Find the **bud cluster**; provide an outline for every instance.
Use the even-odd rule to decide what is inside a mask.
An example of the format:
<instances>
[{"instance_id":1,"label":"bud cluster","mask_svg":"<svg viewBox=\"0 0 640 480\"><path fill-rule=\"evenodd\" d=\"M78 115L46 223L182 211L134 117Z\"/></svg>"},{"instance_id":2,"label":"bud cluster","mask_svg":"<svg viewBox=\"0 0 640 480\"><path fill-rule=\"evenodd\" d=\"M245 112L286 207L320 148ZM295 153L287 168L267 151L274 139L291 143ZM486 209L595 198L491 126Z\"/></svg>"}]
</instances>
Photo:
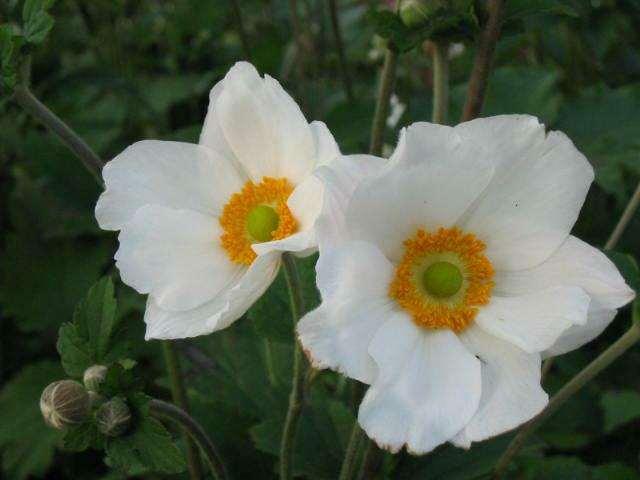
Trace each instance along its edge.
<instances>
[{"instance_id":1,"label":"bud cluster","mask_svg":"<svg viewBox=\"0 0 640 480\"><path fill-rule=\"evenodd\" d=\"M99 393L100 387L106 379L107 367L100 365L93 365L86 370L83 377L84 386L76 381L68 379L54 382L47 386L42 393L40 401L40 408L44 419L47 424L55 429L62 430L89 420L93 411L94 419L99 430L102 434L113 437L123 435L127 430L131 422L131 412L125 400L119 397L107 400Z\"/></svg>"}]
</instances>

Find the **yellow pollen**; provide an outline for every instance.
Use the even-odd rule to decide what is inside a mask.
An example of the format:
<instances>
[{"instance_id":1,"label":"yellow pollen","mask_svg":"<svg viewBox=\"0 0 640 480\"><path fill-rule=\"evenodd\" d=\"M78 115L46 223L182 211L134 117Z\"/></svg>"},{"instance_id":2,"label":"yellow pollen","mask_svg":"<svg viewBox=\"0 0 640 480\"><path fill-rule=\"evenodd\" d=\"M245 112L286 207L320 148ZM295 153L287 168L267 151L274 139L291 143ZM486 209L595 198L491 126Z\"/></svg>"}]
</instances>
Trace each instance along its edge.
<instances>
[{"instance_id":1,"label":"yellow pollen","mask_svg":"<svg viewBox=\"0 0 640 480\"><path fill-rule=\"evenodd\" d=\"M274 210L277 215L276 229L270 233L270 240L279 240L287 237L297 231L297 223L286 203L293 190L292 186L286 178L278 178L264 177L258 185L249 180L239 192L233 194L225 206L219 221L223 231L220 238L223 247L233 262L246 265L250 265L257 256L251 247L252 243L257 243L261 241L252 237L247 228L248 218L251 213L255 211L256 207L265 206Z\"/></svg>"},{"instance_id":2,"label":"yellow pollen","mask_svg":"<svg viewBox=\"0 0 640 480\"><path fill-rule=\"evenodd\" d=\"M416 234L404 242L405 250L404 256L398 265L389 288L389 294L403 309L409 313L416 324L429 329L450 329L457 333L461 332L473 322L479 307L489 302L494 284L492 280L494 275L493 266L484 254L485 244L471 233L467 233L455 228L441 228L432 234L420 228ZM431 266L441 266L444 262L458 268L462 277L461 287L452 294L446 296L436 295L425 288L424 276Z\"/></svg>"}]
</instances>

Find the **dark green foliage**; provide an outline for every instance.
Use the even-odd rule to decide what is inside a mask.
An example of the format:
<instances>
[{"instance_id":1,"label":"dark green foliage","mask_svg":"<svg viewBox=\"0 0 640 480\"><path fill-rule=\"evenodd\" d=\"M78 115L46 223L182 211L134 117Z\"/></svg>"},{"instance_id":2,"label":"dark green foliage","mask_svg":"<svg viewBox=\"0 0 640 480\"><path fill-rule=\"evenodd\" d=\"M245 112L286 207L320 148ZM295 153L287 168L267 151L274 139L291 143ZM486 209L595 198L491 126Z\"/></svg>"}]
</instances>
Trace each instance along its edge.
<instances>
[{"instance_id":1,"label":"dark green foliage","mask_svg":"<svg viewBox=\"0 0 640 480\"><path fill-rule=\"evenodd\" d=\"M229 2L190 0L163 1L87 0L67 2L0 0L0 309L0 442L2 478L95 479L153 478L150 470L167 473L183 470L183 442L177 429L169 430L148 415L143 394L170 399L158 342L144 342L144 298L122 285L113 266L117 235L99 230L92 212L101 188L56 138L8 99L26 57L31 56L32 90L107 160L135 141L146 138L197 142L211 88L235 61L245 58ZM539 116L550 129L564 130L595 167L596 178L574 233L594 245L603 246L640 178L640 9L628 0L507 1L502 39L498 45L483 114L526 113ZM395 92L407 111L385 133L385 144L394 146L401 126L429 119L431 108L431 61L420 46L424 39L452 40L450 124L459 119L473 60L473 40L486 21L485 2L427 2L433 9L422 24L408 27L381 1L337 1L355 99L347 102L324 0L300 1L300 12L312 31L317 51L300 75L292 39L287 0L242 0L241 7L256 68L277 78L301 105L307 118L325 121L346 154L367 151L379 68L387 40L401 50ZM194 356L181 355L192 413L214 439L235 478L277 478L277 455L290 385L293 329L284 279L280 275L267 294L228 330L190 341L209 359L203 364ZM638 403L640 350L635 346L558 412L527 445L510 470L509 478L524 480L541 479L634 480L638 478ZM313 382L298 437L293 468L302 479L336 479L355 413L351 401L351 386L335 373L325 372ZM131 429L123 436L106 440L91 421L61 433L46 427L36 405L46 384L70 376L80 379L86 367L99 362L110 366L100 392L104 397L123 397L133 410ZM429 456L413 457L404 453L383 460L386 479L467 480L485 478L509 439L508 435L475 445L468 452L445 445ZM627 329L631 318L627 307L598 339L580 350L558 358L544 385L552 394ZM640 220L637 215L611 256L631 286L640 288L636 259L639 254ZM319 304L318 294L313 285L315 256L299 262L309 309ZM66 373L56 352L57 330Z\"/></svg>"}]
</instances>

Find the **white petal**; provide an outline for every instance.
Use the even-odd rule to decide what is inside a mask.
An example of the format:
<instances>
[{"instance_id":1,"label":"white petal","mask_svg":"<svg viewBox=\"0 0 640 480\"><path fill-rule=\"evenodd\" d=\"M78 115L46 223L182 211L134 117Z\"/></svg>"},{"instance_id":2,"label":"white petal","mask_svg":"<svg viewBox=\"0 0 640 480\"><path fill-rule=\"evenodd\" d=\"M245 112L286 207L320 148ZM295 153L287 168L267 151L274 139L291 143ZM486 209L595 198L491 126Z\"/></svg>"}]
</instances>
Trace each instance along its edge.
<instances>
[{"instance_id":1,"label":"white petal","mask_svg":"<svg viewBox=\"0 0 640 480\"><path fill-rule=\"evenodd\" d=\"M234 154L226 139L215 111L218 99L224 87L224 79L216 84L210 91L208 109L199 141L200 145L203 145L220 153L230 160L236 162Z\"/></svg>"},{"instance_id":2,"label":"white petal","mask_svg":"<svg viewBox=\"0 0 640 480\"><path fill-rule=\"evenodd\" d=\"M192 337L207 334L225 328L241 317L266 290L272 282L277 274L280 263L280 255L273 253L262 256L258 256L237 282L221 292L214 298L208 302L192 310L180 311L173 311L162 309L151 295L148 300L144 320L147 325L146 339L171 339Z\"/></svg>"},{"instance_id":3,"label":"white petal","mask_svg":"<svg viewBox=\"0 0 640 480\"><path fill-rule=\"evenodd\" d=\"M271 251L285 251L311 253L317 248L315 223L322 207L323 187L321 182L316 176L310 175L294 189L287 203L292 214L298 223L298 232L281 240L253 244L252 249L260 255Z\"/></svg>"},{"instance_id":4,"label":"white petal","mask_svg":"<svg viewBox=\"0 0 640 480\"><path fill-rule=\"evenodd\" d=\"M243 177L226 158L206 147L184 143L148 140L135 143L126 149L105 166L102 173L107 190L100 196L96 208L96 217L101 228L109 230L118 230L129 221L140 207L151 204L171 207L177 209L189 209L205 214L218 215L230 195L241 188L245 181Z\"/></svg>"},{"instance_id":5,"label":"white petal","mask_svg":"<svg viewBox=\"0 0 640 480\"><path fill-rule=\"evenodd\" d=\"M289 178L296 185L312 171L316 164L314 139L309 126L298 106L277 81L266 75L264 79L260 77L254 67L246 62L238 62L227 74L224 80L224 86L217 99L214 109L226 140L240 163L254 181L259 182L264 176Z\"/></svg>"},{"instance_id":6,"label":"white petal","mask_svg":"<svg viewBox=\"0 0 640 480\"><path fill-rule=\"evenodd\" d=\"M310 126L313 137L317 161L318 166L328 164L342 155L337 144L333 136L330 132L325 123L320 121L312 121Z\"/></svg>"},{"instance_id":7,"label":"white petal","mask_svg":"<svg viewBox=\"0 0 640 480\"><path fill-rule=\"evenodd\" d=\"M120 246L115 257L123 281L141 293L151 293L158 305L170 310L186 310L194 308L209 300L240 277L244 268L240 265L231 262L219 242L221 231L217 218L187 210L177 210L157 205L146 205L138 210L130 222L124 226L119 236Z\"/></svg>"},{"instance_id":8,"label":"white petal","mask_svg":"<svg viewBox=\"0 0 640 480\"><path fill-rule=\"evenodd\" d=\"M540 352L550 347L560 336L563 332L573 325L580 325L585 323L590 300L589 296L581 289L577 287L553 287L542 291L518 296L509 297L493 296L487 306L481 307L475 320L476 324L487 332L497 337L512 343L528 353Z\"/></svg>"},{"instance_id":9,"label":"white petal","mask_svg":"<svg viewBox=\"0 0 640 480\"><path fill-rule=\"evenodd\" d=\"M393 274L393 267L375 246L361 242L348 242L337 248L323 252L317 264L317 284L322 296L322 304L315 310L304 316L300 321L297 328L298 336L314 368L332 368L362 382L371 383L376 376L376 367L368 352L369 345L380 325L393 315L393 304L387 293L388 286Z\"/></svg>"},{"instance_id":10,"label":"white petal","mask_svg":"<svg viewBox=\"0 0 640 480\"><path fill-rule=\"evenodd\" d=\"M416 123L403 131L397 148L388 167L377 176L360 184L354 194L347 211L347 225L353 238L376 243L391 260L398 261L404 251L403 242L420 228L431 230L454 225L489 183L492 176L493 167L473 153L468 145L463 144L453 128L430 124Z\"/></svg>"},{"instance_id":11,"label":"white petal","mask_svg":"<svg viewBox=\"0 0 640 480\"><path fill-rule=\"evenodd\" d=\"M601 307L611 309L619 308L632 300L635 294L627 284L614 265L603 252L570 235L556 252L541 264L531 269L515 271L498 271L495 276L496 292L516 295L541 290L554 286L578 286L585 290L590 297L598 303Z\"/></svg>"},{"instance_id":12,"label":"white petal","mask_svg":"<svg viewBox=\"0 0 640 480\"><path fill-rule=\"evenodd\" d=\"M336 246L347 239L347 232L345 215L348 204L357 186L366 179L380 171L388 162L383 158L367 155L350 155L337 158L325 166L321 166L315 171L315 175L322 180L324 187L322 211L316 225L318 243L321 251L326 248Z\"/></svg>"},{"instance_id":13,"label":"white petal","mask_svg":"<svg viewBox=\"0 0 640 480\"><path fill-rule=\"evenodd\" d=\"M406 314L399 313L384 324L375 336L369 350L379 369L379 374L365 396L359 411L359 422L368 435L380 446L396 453L405 443L409 452L422 455L449 440L467 424L478 408L481 392L480 362L463 346L455 334L448 330L428 330L415 326Z\"/></svg>"},{"instance_id":14,"label":"white petal","mask_svg":"<svg viewBox=\"0 0 640 480\"><path fill-rule=\"evenodd\" d=\"M542 353L544 358L563 354L573 350L591 341L601 334L612 321L618 310L605 309L592 302L588 314L586 323L583 325L575 325L566 330L554 344Z\"/></svg>"},{"instance_id":15,"label":"white petal","mask_svg":"<svg viewBox=\"0 0 640 480\"><path fill-rule=\"evenodd\" d=\"M496 168L494 177L482 196L472 210L466 214L461 224L462 228L479 236L487 245L487 254L497 269L515 270L535 266L550 256L567 237L577 217L594 176L593 169L586 159L566 136L559 132L550 132L545 138L544 127L532 117L520 116L503 116L494 118L480 119L455 127L465 141L475 143L478 147L478 155L492 161Z\"/></svg>"},{"instance_id":16,"label":"white petal","mask_svg":"<svg viewBox=\"0 0 640 480\"><path fill-rule=\"evenodd\" d=\"M457 436L454 443L468 448L471 442L481 441L512 429L527 421L540 412L548 404L548 396L541 387L541 359L539 353L527 353L509 343L492 336L476 326L472 326L461 334L460 338L470 351L481 359L482 367L482 393L478 410L467 425Z\"/></svg>"}]
</instances>

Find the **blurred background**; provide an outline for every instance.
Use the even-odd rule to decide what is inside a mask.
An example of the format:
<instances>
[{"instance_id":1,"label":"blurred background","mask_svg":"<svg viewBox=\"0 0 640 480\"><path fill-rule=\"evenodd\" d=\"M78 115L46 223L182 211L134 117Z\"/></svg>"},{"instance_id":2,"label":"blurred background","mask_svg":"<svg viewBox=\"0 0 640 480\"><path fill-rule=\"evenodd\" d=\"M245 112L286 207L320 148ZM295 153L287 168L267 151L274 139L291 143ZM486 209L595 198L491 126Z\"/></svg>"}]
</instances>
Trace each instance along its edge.
<instances>
[{"instance_id":1,"label":"blurred background","mask_svg":"<svg viewBox=\"0 0 640 480\"><path fill-rule=\"evenodd\" d=\"M56 23L44 43L32 49L32 91L74 129L107 161L132 142L147 138L196 142L206 110L209 90L237 60L250 59L258 69L278 79L300 104L308 119L324 120L346 154L367 151L379 70L384 56L384 42L376 34L371 12L388 7L385 1L336 1L349 81L340 66L329 0L215 0L58 0L49 11ZM117 246L116 234L99 231L92 212L100 190L95 180L58 140L13 102L6 88L0 99L0 443L2 477L10 480L160 478L143 470L127 476L104 466L102 452L66 453L59 448L60 434L44 425L36 403L45 384L63 377L55 345L59 325L71 319L75 305L104 273L118 277L112 259ZM596 178L574 233L594 245L603 246L640 179L640 1L632 0L511 1L507 1L503 33L498 45L483 114L526 113L538 116L549 128L566 132L596 168ZM275 478L279 436L289 391L292 333L283 281L280 277L264 298L233 328L180 346L193 412L218 444L235 478ZM512 479L640 480L640 346L635 346L574 398L536 434L516 461ZM333 373L323 373L314 384L301 426L295 460L295 473L303 478L336 479L353 420L353 385ZM403 454L385 457L379 478L468 480L484 478L510 439L509 434L462 451L445 445L425 458ZM385 151L388 155L403 125L431 119L432 61L428 44L401 54L385 137ZM169 397L159 342L143 342L144 299L118 282L119 315L126 317L136 340L134 359L144 367L148 393L163 398ZM627 329L631 316L626 308L599 339L573 353L559 357L543 382L550 393L556 390ZM449 46L451 89L450 124L459 119L474 54L473 29L456 37ZM640 255L640 218L634 218L612 256L636 291L640 281L634 258ZM0 22L19 22L22 1L1 0ZM313 258L304 262L303 273L309 285L313 285ZM311 306L318 303L317 292L309 286L306 299ZM291 15L290 4L297 4L297 20Z\"/></svg>"}]
</instances>

